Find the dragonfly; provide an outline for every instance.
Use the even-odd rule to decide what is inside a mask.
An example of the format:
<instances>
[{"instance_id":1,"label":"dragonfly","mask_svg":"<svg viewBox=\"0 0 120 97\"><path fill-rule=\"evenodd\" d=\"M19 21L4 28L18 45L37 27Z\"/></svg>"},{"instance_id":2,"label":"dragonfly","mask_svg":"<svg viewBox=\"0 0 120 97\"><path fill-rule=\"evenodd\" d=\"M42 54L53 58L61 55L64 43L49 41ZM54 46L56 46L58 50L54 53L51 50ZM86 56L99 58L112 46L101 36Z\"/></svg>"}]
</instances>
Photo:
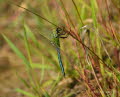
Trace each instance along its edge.
<instances>
[{"instance_id":1,"label":"dragonfly","mask_svg":"<svg viewBox=\"0 0 120 97\"><path fill-rule=\"evenodd\" d=\"M57 27L55 33L53 33L53 42L57 47L56 48L58 56L59 64L63 75L65 76L64 66L63 65L61 57L60 48L60 40L58 39L63 38L67 38L68 36L69 35L65 32L64 31L64 30L58 27L58 29ZM64 35L65 35L65 36L64 37Z\"/></svg>"},{"instance_id":2,"label":"dragonfly","mask_svg":"<svg viewBox=\"0 0 120 97\"><path fill-rule=\"evenodd\" d=\"M64 76L65 76L65 72L62 60L61 55L60 42L60 38L63 38L64 39L68 37L69 35L69 34L65 32L65 27L60 27L50 21L38 14L33 12L33 11L30 10L21 6L16 4L12 2L13 3L9 2L12 4L25 10L30 13L35 15L41 18L51 24L55 26L56 28L55 32L54 30L53 33L51 33L52 38L51 36L52 40L50 38L50 40L52 44L56 49L59 63L61 70L61 71L63 75ZM36 29L33 30L36 31L34 30L38 31L37 27L36 26ZM46 36L42 35L43 36L48 39Z\"/></svg>"}]
</instances>

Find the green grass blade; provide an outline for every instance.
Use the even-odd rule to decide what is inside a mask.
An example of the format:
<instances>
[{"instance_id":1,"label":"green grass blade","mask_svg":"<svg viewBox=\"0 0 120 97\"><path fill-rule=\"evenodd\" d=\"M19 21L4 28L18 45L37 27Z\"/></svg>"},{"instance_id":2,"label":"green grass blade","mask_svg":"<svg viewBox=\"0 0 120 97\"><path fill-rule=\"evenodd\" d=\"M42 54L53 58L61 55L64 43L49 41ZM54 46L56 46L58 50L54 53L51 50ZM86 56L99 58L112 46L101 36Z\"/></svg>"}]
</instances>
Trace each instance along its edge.
<instances>
[{"instance_id":1,"label":"green grass blade","mask_svg":"<svg viewBox=\"0 0 120 97\"><path fill-rule=\"evenodd\" d=\"M44 92L44 96L47 97L52 97L46 92Z\"/></svg>"},{"instance_id":2,"label":"green grass blade","mask_svg":"<svg viewBox=\"0 0 120 97\"><path fill-rule=\"evenodd\" d=\"M30 37L34 43L35 43L38 48L39 44L35 36L31 31L29 27L25 24L24 25L24 29L26 33L27 37Z\"/></svg>"},{"instance_id":3,"label":"green grass blade","mask_svg":"<svg viewBox=\"0 0 120 97\"><path fill-rule=\"evenodd\" d=\"M31 64L32 68L34 68L38 69L36 68L41 69L52 70L54 68L46 64L34 63L33 63Z\"/></svg>"},{"instance_id":4,"label":"green grass blade","mask_svg":"<svg viewBox=\"0 0 120 97\"><path fill-rule=\"evenodd\" d=\"M28 57L30 64L32 64L32 60L31 55L30 46L28 40L27 33L27 29L25 25L24 26L24 39L27 52Z\"/></svg>"},{"instance_id":5,"label":"green grass blade","mask_svg":"<svg viewBox=\"0 0 120 97\"><path fill-rule=\"evenodd\" d=\"M12 49L17 55L19 57L20 57L27 66L29 69L31 67L29 62L22 53L12 42L13 41L10 41L4 34L3 36L4 38L9 45Z\"/></svg>"},{"instance_id":6,"label":"green grass blade","mask_svg":"<svg viewBox=\"0 0 120 97\"><path fill-rule=\"evenodd\" d=\"M92 12L92 17L95 28L97 28L97 24L96 11L97 7L96 6L96 1L95 0L91 0L91 4Z\"/></svg>"},{"instance_id":7,"label":"green grass blade","mask_svg":"<svg viewBox=\"0 0 120 97\"><path fill-rule=\"evenodd\" d=\"M28 97L38 97L36 96L35 96L32 94L21 89L18 88L14 90L16 90L16 91L27 96Z\"/></svg>"},{"instance_id":8,"label":"green grass blade","mask_svg":"<svg viewBox=\"0 0 120 97\"><path fill-rule=\"evenodd\" d=\"M30 88L30 86L28 82L29 81L27 81L16 72L16 74L20 81L28 88Z\"/></svg>"}]
</instances>

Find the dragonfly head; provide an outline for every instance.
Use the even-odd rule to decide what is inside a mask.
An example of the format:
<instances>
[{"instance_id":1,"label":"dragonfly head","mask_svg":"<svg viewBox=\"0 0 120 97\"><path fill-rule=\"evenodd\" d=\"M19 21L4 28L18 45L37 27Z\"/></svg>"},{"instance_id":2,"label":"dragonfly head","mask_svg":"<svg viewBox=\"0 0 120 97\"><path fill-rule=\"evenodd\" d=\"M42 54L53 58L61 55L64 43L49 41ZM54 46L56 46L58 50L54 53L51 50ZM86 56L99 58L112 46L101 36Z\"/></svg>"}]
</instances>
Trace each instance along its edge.
<instances>
[{"instance_id":1,"label":"dragonfly head","mask_svg":"<svg viewBox=\"0 0 120 97\"><path fill-rule=\"evenodd\" d=\"M53 31L53 36L56 38L58 38L62 32L62 28L58 27L57 26L56 30Z\"/></svg>"},{"instance_id":2,"label":"dragonfly head","mask_svg":"<svg viewBox=\"0 0 120 97\"><path fill-rule=\"evenodd\" d=\"M63 29L59 27L57 28L56 29L57 34L60 34L63 30Z\"/></svg>"},{"instance_id":3,"label":"dragonfly head","mask_svg":"<svg viewBox=\"0 0 120 97\"><path fill-rule=\"evenodd\" d=\"M59 38L57 37L62 38L67 38L68 36L68 35L65 31L65 27L60 28L59 26L57 29L56 27L56 38Z\"/></svg>"}]
</instances>

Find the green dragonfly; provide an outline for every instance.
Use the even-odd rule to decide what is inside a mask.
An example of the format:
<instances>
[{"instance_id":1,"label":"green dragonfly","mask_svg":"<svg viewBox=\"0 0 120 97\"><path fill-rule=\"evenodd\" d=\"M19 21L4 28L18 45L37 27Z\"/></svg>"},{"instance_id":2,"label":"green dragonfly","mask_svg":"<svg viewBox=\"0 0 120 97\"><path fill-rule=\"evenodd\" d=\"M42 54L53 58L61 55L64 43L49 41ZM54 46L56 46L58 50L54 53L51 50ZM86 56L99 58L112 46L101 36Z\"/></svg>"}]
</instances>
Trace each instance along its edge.
<instances>
[{"instance_id":1,"label":"green dragonfly","mask_svg":"<svg viewBox=\"0 0 120 97\"><path fill-rule=\"evenodd\" d=\"M59 38L67 38L68 36L69 35L65 32L64 31L64 30L58 27L55 32L54 34L53 32L53 44L56 45L56 48L58 56L59 64L61 68L61 70L64 76L65 76L64 66L63 65L60 52L60 42ZM64 37L64 35L65 35L65 36Z\"/></svg>"},{"instance_id":2,"label":"green dragonfly","mask_svg":"<svg viewBox=\"0 0 120 97\"><path fill-rule=\"evenodd\" d=\"M51 34L52 35L47 35L52 37L49 38L43 35L41 36L43 36L48 39L49 39L52 44L56 49L58 55L58 59L59 63L63 76L65 76L65 72L62 60L61 56L60 43L60 38L67 38L69 34L65 32L64 28L65 29L64 27L60 27L50 21L38 14L33 12L34 11L32 11L28 9L13 3L12 4L21 8L37 16L41 18L47 22L55 26L56 27L56 31L53 31L53 33L49 32L51 33L47 33L47 34ZM37 26L34 30L30 29L33 31L41 32L37 29Z\"/></svg>"}]
</instances>

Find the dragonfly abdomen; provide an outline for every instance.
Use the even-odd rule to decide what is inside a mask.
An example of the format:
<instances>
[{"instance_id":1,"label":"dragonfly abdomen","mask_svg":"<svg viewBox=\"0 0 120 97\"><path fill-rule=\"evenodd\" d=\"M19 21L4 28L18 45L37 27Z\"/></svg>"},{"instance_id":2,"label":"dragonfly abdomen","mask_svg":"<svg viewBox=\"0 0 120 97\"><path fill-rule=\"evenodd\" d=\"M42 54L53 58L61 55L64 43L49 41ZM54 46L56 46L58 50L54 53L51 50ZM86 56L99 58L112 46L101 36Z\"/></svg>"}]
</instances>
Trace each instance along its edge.
<instances>
[{"instance_id":1,"label":"dragonfly abdomen","mask_svg":"<svg viewBox=\"0 0 120 97\"><path fill-rule=\"evenodd\" d=\"M60 67L63 75L65 76L64 66L63 65L61 56L60 51L59 47L58 49L57 47L58 58Z\"/></svg>"}]
</instances>

